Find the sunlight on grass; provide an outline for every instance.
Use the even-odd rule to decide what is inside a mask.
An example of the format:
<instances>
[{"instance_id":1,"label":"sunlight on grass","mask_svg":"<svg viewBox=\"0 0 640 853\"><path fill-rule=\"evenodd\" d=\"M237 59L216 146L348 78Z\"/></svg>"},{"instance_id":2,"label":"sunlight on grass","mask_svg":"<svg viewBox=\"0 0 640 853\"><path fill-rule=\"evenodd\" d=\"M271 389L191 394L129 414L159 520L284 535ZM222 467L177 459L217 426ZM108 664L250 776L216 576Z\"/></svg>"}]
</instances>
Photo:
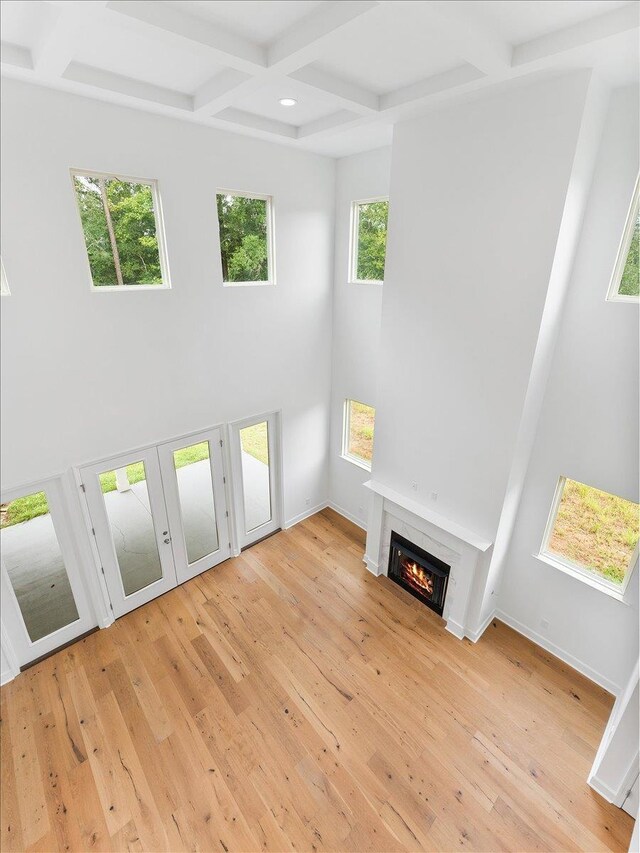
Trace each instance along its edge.
<instances>
[{"instance_id":1,"label":"sunlight on grass","mask_svg":"<svg viewBox=\"0 0 640 853\"><path fill-rule=\"evenodd\" d=\"M268 437L268 426L266 421L241 429L240 432L241 442L243 451L249 454L259 461L269 465Z\"/></svg>"},{"instance_id":2,"label":"sunlight on grass","mask_svg":"<svg viewBox=\"0 0 640 853\"><path fill-rule=\"evenodd\" d=\"M572 480L567 478L547 550L591 571L613 583L621 585L629 568L630 562L640 536L640 520L638 504Z\"/></svg>"}]
</instances>

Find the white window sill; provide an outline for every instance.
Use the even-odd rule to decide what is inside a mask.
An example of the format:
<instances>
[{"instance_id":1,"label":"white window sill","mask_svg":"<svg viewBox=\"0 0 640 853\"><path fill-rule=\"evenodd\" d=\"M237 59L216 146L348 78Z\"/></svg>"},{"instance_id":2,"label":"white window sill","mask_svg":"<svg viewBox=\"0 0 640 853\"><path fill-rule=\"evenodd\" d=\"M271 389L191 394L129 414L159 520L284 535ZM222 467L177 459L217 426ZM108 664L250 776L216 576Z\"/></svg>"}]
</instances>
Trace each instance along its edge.
<instances>
[{"instance_id":1,"label":"white window sill","mask_svg":"<svg viewBox=\"0 0 640 853\"><path fill-rule=\"evenodd\" d=\"M226 288L243 287L256 287L275 286L275 281L249 281L245 282L223 282L223 286Z\"/></svg>"},{"instance_id":2,"label":"white window sill","mask_svg":"<svg viewBox=\"0 0 640 853\"><path fill-rule=\"evenodd\" d=\"M348 284L363 285L373 285L382 286L385 282L381 280L363 280L353 279L348 281Z\"/></svg>"},{"instance_id":3,"label":"white window sill","mask_svg":"<svg viewBox=\"0 0 640 853\"><path fill-rule=\"evenodd\" d=\"M370 473L371 473L371 466L365 462L357 458L343 453L341 456L342 459Z\"/></svg>"},{"instance_id":4,"label":"white window sill","mask_svg":"<svg viewBox=\"0 0 640 853\"><path fill-rule=\"evenodd\" d=\"M630 607L630 602L625 599L625 593L621 590L617 590L602 583L579 570L573 568L569 565L559 561L547 554L540 553L532 555L534 558L576 579L606 595Z\"/></svg>"},{"instance_id":5,"label":"white window sill","mask_svg":"<svg viewBox=\"0 0 640 853\"><path fill-rule=\"evenodd\" d=\"M170 290L172 285L166 284L134 284L121 286L115 285L107 285L97 286L92 284L91 287L92 292L117 292L121 293L126 292L149 291L157 291Z\"/></svg>"}]
</instances>

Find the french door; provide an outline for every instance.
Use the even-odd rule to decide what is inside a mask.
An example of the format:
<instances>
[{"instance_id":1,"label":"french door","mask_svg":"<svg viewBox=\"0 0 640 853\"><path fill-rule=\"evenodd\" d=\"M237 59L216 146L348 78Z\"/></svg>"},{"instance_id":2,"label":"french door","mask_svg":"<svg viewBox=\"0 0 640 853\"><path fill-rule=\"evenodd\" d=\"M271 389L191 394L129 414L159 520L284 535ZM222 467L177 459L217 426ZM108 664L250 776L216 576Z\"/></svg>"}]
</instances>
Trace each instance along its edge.
<instances>
[{"instance_id":1,"label":"french door","mask_svg":"<svg viewBox=\"0 0 640 853\"><path fill-rule=\"evenodd\" d=\"M278 415L274 413L236 422L230 425L231 454L234 477L235 512L239 546L243 548L280 529L279 435Z\"/></svg>"},{"instance_id":2,"label":"french door","mask_svg":"<svg viewBox=\"0 0 640 853\"><path fill-rule=\"evenodd\" d=\"M2 623L7 632L15 661L10 663L22 667L65 645L93 628L96 620L83 585L70 529L70 523L61 480L54 479L41 482L32 488L15 490L2 494L1 567L1 601Z\"/></svg>"},{"instance_id":3,"label":"french door","mask_svg":"<svg viewBox=\"0 0 640 853\"><path fill-rule=\"evenodd\" d=\"M143 604L230 556L220 431L216 429L140 451L127 454L83 468L81 475L98 550L114 615L118 617Z\"/></svg>"}]
</instances>

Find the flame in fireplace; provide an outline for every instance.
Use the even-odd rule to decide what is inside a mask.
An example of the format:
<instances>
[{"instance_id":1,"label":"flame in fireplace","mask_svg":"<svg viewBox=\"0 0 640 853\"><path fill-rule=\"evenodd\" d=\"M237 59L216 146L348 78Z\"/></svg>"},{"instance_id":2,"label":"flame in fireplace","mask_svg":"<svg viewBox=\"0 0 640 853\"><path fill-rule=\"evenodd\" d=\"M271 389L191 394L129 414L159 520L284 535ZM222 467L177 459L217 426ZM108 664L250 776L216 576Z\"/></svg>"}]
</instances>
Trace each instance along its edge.
<instances>
[{"instance_id":1,"label":"flame in fireplace","mask_svg":"<svg viewBox=\"0 0 640 853\"><path fill-rule=\"evenodd\" d=\"M404 580L410 584L425 596L432 597L434 590L433 575L428 572L413 561L402 559L402 572Z\"/></svg>"}]
</instances>

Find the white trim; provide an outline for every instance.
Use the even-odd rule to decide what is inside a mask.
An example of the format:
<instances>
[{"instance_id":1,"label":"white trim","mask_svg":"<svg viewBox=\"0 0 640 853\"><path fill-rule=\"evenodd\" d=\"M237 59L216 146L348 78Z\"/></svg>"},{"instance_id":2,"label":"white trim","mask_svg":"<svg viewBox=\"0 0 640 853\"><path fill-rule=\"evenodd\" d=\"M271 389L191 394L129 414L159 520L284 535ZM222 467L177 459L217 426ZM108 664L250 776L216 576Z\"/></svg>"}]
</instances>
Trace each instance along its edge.
<instances>
[{"instance_id":1,"label":"white trim","mask_svg":"<svg viewBox=\"0 0 640 853\"><path fill-rule=\"evenodd\" d=\"M581 565L549 549L549 543L554 529L561 500L568 477L560 475L555 491L540 547L539 553L532 556L575 578L623 603L630 603L625 600L625 593L638 560L640 542L636 544L628 565L623 582L619 585L600 577L596 571L586 566ZM596 487L592 487L575 480L570 480L596 490L603 491Z\"/></svg>"},{"instance_id":2,"label":"white trim","mask_svg":"<svg viewBox=\"0 0 640 853\"><path fill-rule=\"evenodd\" d=\"M349 284L364 284L383 285L384 280L362 280L357 278L357 274L359 225L359 214L361 205L381 202L389 202L389 196L379 196L371 198L354 200L351 202L348 263L349 263L347 280ZM386 245L385 247L385 261L386 259Z\"/></svg>"},{"instance_id":3,"label":"white trim","mask_svg":"<svg viewBox=\"0 0 640 853\"><path fill-rule=\"evenodd\" d=\"M151 290L158 291L171 289L171 284L163 212L158 183L157 179L153 179L85 169L71 168L70 172L71 182L80 224L86 256L90 287L92 292L133 292L140 290ZM118 180L122 182L147 185L151 188L156 235L162 282L157 284L97 285L93 282L84 232L80 211L80 207L74 179L75 176L86 177L99 177Z\"/></svg>"},{"instance_id":4,"label":"white trim","mask_svg":"<svg viewBox=\"0 0 640 853\"><path fill-rule=\"evenodd\" d=\"M0 685L3 685L14 679L20 673L20 666L8 633L5 628L4 624L0 624L0 637L1 639L0 646L3 655L7 662L8 666L0 672Z\"/></svg>"},{"instance_id":5,"label":"white trim","mask_svg":"<svg viewBox=\"0 0 640 853\"><path fill-rule=\"evenodd\" d=\"M514 630L566 663L613 695L618 696L621 690L621 686L569 653L517 620L513 618L500 609L496 609L494 617L503 622Z\"/></svg>"},{"instance_id":6,"label":"white trim","mask_svg":"<svg viewBox=\"0 0 640 853\"><path fill-rule=\"evenodd\" d=\"M366 523L345 509L330 500L326 503L326 506L345 518L347 520L354 524L361 529L366 532Z\"/></svg>"},{"instance_id":7,"label":"white trim","mask_svg":"<svg viewBox=\"0 0 640 853\"><path fill-rule=\"evenodd\" d=\"M376 577L381 575L382 573L380 569L379 564L366 554L363 557L363 561L368 571Z\"/></svg>"},{"instance_id":8,"label":"white trim","mask_svg":"<svg viewBox=\"0 0 640 853\"><path fill-rule=\"evenodd\" d=\"M456 637L461 640L465 639L466 633L464 627L454 620L450 618L447 618L445 626L446 630L453 634Z\"/></svg>"},{"instance_id":9,"label":"white trim","mask_svg":"<svg viewBox=\"0 0 640 853\"><path fill-rule=\"evenodd\" d=\"M365 406L373 411L374 425L375 430L375 407L352 398L345 398L343 406L342 431L342 450L340 455L342 459L356 465L370 473L372 469L372 465L365 460L348 451L350 436L350 403L357 403L360 405Z\"/></svg>"},{"instance_id":10,"label":"white trim","mask_svg":"<svg viewBox=\"0 0 640 853\"><path fill-rule=\"evenodd\" d=\"M323 502L294 516L283 523L282 529L287 530L299 523L325 509L329 505L325 502Z\"/></svg>"},{"instance_id":11,"label":"white trim","mask_svg":"<svg viewBox=\"0 0 640 853\"><path fill-rule=\"evenodd\" d=\"M616 261L606 296L606 301L639 303L640 296L622 295L618 292L632 241L636 223L640 212L640 174L636 182L623 233L616 257Z\"/></svg>"},{"instance_id":12,"label":"white trim","mask_svg":"<svg viewBox=\"0 0 640 853\"><path fill-rule=\"evenodd\" d=\"M216 192L216 219L218 223L218 239L220 234L220 223L218 218L217 197L222 195L260 200L266 201L266 220L267 232L266 236L267 246L267 271L268 277L266 281L245 281L239 282L225 281L221 270L221 275L223 286L228 288L258 286L276 286L275 241L275 227L274 200L272 195L268 195L237 190L218 188ZM219 244L221 259L221 248Z\"/></svg>"},{"instance_id":13,"label":"white trim","mask_svg":"<svg viewBox=\"0 0 640 853\"><path fill-rule=\"evenodd\" d=\"M495 608L484 621L479 628L473 631L471 630L466 630L465 634L468 639L475 643L480 639L491 623L496 617Z\"/></svg>"}]
</instances>

